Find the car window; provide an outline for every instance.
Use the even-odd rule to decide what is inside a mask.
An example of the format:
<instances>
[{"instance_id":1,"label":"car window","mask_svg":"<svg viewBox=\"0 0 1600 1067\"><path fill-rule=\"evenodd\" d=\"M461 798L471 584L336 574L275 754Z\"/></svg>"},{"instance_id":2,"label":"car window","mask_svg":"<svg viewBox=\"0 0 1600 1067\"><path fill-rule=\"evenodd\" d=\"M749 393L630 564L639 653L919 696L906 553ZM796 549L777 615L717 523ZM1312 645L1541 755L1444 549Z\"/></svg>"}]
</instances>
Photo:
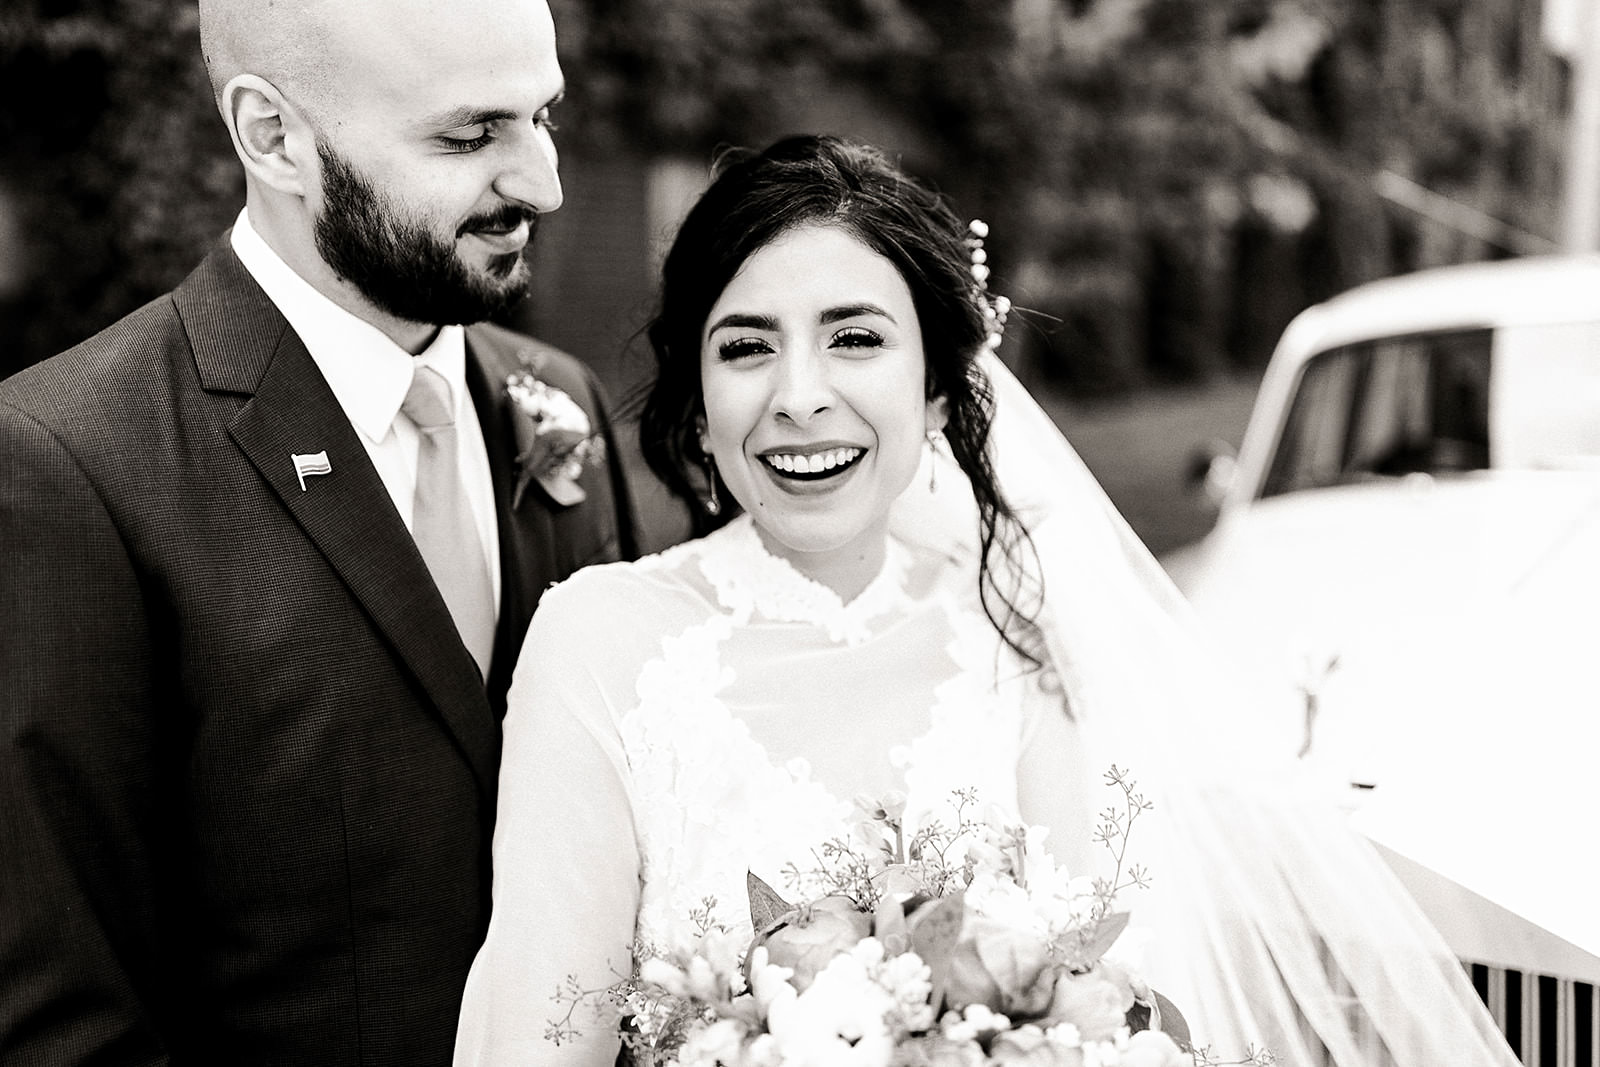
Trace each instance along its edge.
<instances>
[{"instance_id":1,"label":"car window","mask_svg":"<svg viewBox=\"0 0 1600 1067\"><path fill-rule=\"evenodd\" d=\"M1546 323L1501 329L1497 335L1491 406L1491 443L1496 466L1532 469L1600 467L1600 322L1582 321L1566 323Z\"/></svg>"},{"instance_id":2,"label":"car window","mask_svg":"<svg viewBox=\"0 0 1600 1067\"><path fill-rule=\"evenodd\" d=\"M1492 330L1471 329L1378 339L1329 350L1313 357L1305 363L1260 495L1267 497L1299 490L1420 472L1438 474L1486 468L1490 459L1489 394Z\"/></svg>"}]
</instances>

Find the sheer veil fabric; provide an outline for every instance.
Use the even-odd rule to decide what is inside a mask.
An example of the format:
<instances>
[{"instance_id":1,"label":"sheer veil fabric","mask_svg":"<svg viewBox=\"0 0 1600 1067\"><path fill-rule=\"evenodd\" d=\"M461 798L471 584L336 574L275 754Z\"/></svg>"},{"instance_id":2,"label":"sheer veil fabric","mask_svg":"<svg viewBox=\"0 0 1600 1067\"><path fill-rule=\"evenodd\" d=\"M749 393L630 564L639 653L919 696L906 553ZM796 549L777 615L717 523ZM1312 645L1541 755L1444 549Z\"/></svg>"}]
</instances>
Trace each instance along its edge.
<instances>
[{"instance_id":1,"label":"sheer veil fabric","mask_svg":"<svg viewBox=\"0 0 1600 1067\"><path fill-rule=\"evenodd\" d=\"M1155 882L1124 897L1146 949L1136 964L1187 1013L1197 1037L1226 1061L1266 1044L1284 1065L1510 1067L1515 1063L1453 958L1366 842L1347 828L1342 814L1300 792L1290 768L1273 763L1267 720L1250 717L1251 695L1213 669L1180 597L1044 413L997 359L985 358L998 403L994 452L1004 492L1019 508L1039 554L1048 667L1032 672L998 638L977 601L976 519L969 487L949 456L931 450L927 466L896 505L883 573L849 604L764 551L748 518L655 557L585 570L545 594L519 661L505 724L490 930L467 981L455 1063L610 1066L617 1052L614 1031L557 992L602 989L627 973L634 939L665 945L692 930L691 913L711 899L719 922L747 928L746 870L782 888L785 867L846 829L853 794L906 790L910 820L939 817L952 790L969 787L1049 831L1048 846L1075 871L1094 861L1092 814L1117 795L1096 783L1111 762L1128 769L1155 807L1137 823L1129 848ZM565 1019L582 1031L554 1044L546 1033Z\"/></svg>"},{"instance_id":2,"label":"sheer veil fabric","mask_svg":"<svg viewBox=\"0 0 1600 1067\"><path fill-rule=\"evenodd\" d=\"M1147 975L1187 1012L1197 1039L1224 1060L1243 1056L1248 1045L1268 1046L1282 1064L1510 1067L1518 1062L1479 1001L1461 966L1370 844L1350 828L1343 813L1299 776L1275 724L1244 680L1220 671L1182 598L1051 421L998 359L984 365L996 393L995 460L1006 497L1018 508L1036 547L1045 589L1044 634L1086 749L1078 761L1096 769L1112 762L1130 769L1155 809L1136 826L1130 850L1154 874L1151 890L1127 895L1136 925L1150 928Z\"/></svg>"}]
</instances>

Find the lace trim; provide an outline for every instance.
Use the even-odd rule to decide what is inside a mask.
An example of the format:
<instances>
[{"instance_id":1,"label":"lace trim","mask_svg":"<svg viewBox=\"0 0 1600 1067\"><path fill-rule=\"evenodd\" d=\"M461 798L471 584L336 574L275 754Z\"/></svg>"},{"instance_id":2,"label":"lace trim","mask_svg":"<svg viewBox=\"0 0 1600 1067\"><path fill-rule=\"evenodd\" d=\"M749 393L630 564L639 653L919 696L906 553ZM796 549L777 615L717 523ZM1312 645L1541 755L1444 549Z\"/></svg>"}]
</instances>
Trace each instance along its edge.
<instances>
[{"instance_id":1,"label":"lace trim","mask_svg":"<svg viewBox=\"0 0 1600 1067\"><path fill-rule=\"evenodd\" d=\"M871 638L870 622L900 606L905 597L905 581L911 560L905 549L890 539L882 571L848 604L836 592L802 574L789 562L767 551L748 516L742 516L708 537L700 561L701 572L711 585L722 607L729 611L736 623L744 623L756 612L773 621L813 624L826 632L832 641L854 646Z\"/></svg>"},{"instance_id":2,"label":"lace trim","mask_svg":"<svg viewBox=\"0 0 1600 1067\"><path fill-rule=\"evenodd\" d=\"M715 921L750 935L745 876L752 869L780 889L783 863L805 856L796 850L839 836L849 809L813 779L807 761L795 758L780 768L718 695L735 679L735 671L721 660L721 646L732 634L735 624L726 616L717 616L662 642L662 655L647 665L636 683L640 702L619 724L637 798L635 813L641 860L641 897L637 934L648 944L669 947L698 908L713 907Z\"/></svg>"},{"instance_id":3,"label":"lace trim","mask_svg":"<svg viewBox=\"0 0 1600 1067\"><path fill-rule=\"evenodd\" d=\"M952 597L941 597L952 634L944 650L958 670L935 688L928 732L891 752L891 763L903 771L910 800L906 815L911 826L922 826L932 819L946 817L953 791L974 788L984 808L994 805L1014 814L1017 810L1016 769L1025 724L1018 690L996 681L997 656L1004 657L1006 651L986 618L959 606Z\"/></svg>"}]
</instances>

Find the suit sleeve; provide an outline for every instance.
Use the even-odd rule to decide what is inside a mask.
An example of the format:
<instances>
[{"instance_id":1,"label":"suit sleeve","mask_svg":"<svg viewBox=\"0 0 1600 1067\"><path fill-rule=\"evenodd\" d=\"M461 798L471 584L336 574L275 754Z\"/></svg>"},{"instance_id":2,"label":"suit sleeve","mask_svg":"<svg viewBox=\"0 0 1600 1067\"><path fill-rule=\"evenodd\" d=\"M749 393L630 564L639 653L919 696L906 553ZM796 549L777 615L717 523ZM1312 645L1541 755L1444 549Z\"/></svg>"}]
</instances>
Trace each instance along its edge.
<instances>
[{"instance_id":1,"label":"suit sleeve","mask_svg":"<svg viewBox=\"0 0 1600 1067\"><path fill-rule=\"evenodd\" d=\"M156 961L153 877L157 799L157 690L147 613L138 575L109 512L69 450L37 421L0 400L0 607L5 621L0 646L0 1051L6 1064L105 1062L149 1064L169 1059L139 990Z\"/></svg>"}]
</instances>

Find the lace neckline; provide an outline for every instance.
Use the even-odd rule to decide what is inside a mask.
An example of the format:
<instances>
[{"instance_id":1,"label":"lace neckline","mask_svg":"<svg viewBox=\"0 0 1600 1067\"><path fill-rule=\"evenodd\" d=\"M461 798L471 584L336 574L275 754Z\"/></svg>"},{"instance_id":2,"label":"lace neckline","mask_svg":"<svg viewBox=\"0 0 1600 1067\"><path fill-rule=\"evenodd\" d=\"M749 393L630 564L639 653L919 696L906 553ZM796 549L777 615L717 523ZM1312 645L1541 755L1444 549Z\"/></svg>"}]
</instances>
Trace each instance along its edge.
<instances>
[{"instance_id":1,"label":"lace neckline","mask_svg":"<svg viewBox=\"0 0 1600 1067\"><path fill-rule=\"evenodd\" d=\"M768 551L748 515L742 515L707 537L699 560L701 572L714 589L720 605L742 622L757 613L771 621L813 624L826 632L831 640L849 645L861 644L871 636L870 622L903 603L910 556L891 538L887 541L884 566L860 593L847 603L833 589L804 575L787 560Z\"/></svg>"}]
</instances>

